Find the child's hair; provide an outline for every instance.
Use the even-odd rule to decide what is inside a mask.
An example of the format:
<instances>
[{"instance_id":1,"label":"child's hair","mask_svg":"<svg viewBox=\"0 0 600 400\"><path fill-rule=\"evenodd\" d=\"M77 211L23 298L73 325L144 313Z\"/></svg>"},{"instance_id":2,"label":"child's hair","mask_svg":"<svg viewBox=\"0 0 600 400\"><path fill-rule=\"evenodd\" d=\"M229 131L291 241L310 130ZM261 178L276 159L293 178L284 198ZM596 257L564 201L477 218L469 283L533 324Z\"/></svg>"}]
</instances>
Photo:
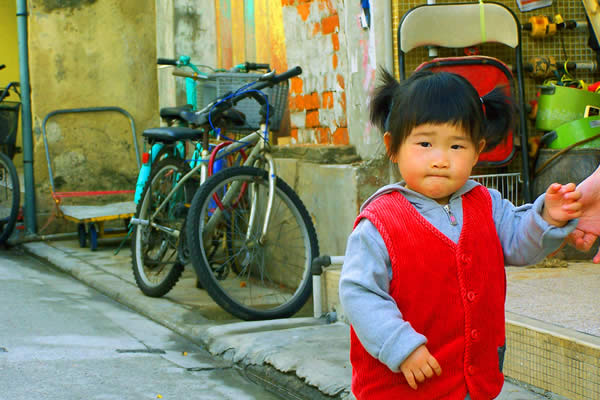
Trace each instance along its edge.
<instances>
[{"instance_id":1,"label":"child's hair","mask_svg":"<svg viewBox=\"0 0 600 400\"><path fill-rule=\"evenodd\" d=\"M481 139L486 139L485 151L490 150L503 141L513 126L516 113L516 107L512 96L507 94L507 87L498 87L480 98L474 87L462 76L447 72L419 71L400 83L386 69L380 69L381 85L376 88L370 105L370 118L372 123L384 132L390 132L392 140L388 155L395 154L414 128L423 124L443 124L447 123L461 127L467 133L474 144L478 145Z\"/></svg>"}]
</instances>

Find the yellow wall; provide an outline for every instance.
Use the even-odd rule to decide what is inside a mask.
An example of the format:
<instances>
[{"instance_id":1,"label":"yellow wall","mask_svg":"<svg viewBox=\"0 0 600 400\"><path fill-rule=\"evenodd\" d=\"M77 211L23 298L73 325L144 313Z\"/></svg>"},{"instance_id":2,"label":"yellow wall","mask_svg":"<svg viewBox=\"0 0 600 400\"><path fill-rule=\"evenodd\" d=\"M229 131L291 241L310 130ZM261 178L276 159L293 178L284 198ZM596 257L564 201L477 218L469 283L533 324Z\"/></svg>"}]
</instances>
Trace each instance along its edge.
<instances>
[{"instance_id":1,"label":"yellow wall","mask_svg":"<svg viewBox=\"0 0 600 400\"><path fill-rule=\"evenodd\" d=\"M0 36L2 43L0 47L1 52L0 59L0 64L5 64L7 67L0 71L0 87L5 87L9 82L20 81L19 73L18 40L16 10L16 1L12 0L0 1ZM19 170L22 168L22 154L15 154L13 161ZM19 120L19 124L16 142L17 146L22 147L21 137L21 120ZM18 100L11 96L8 100Z\"/></svg>"},{"instance_id":2,"label":"yellow wall","mask_svg":"<svg viewBox=\"0 0 600 400\"><path fill-rule=\"evenodd\" d=\"M159 124L157 95L155 10L154 3L143 0L128 1L116 0L29 0L29 58L33 130L34 134L34 166L38 212L52 211L47 165L42 136L44 126L46 131L57 191L134 190L136 181L137 168L131 130L128 119L119 113L106 112L60 115L52 117L44 125L43 121L50 112L64 109L114 106L123 108L134 117L139 144L143 130ZM116 200L111 197L88 199L94 204ZM86 198L70 199L71 204L85 204Z\"/></svg>"},{"instance_id":3,"label":"yellow wall","mask_svg":"<svg viewBox=\"0 0 600 400\"><path fill-rule=\"evenodd\" d=\"M2 53L0 56L0 64L5 64L6 68L0 72L0 85L5 86L5 84L11 81L19 81L18 45L17 40L16 4L14 0L0 1L0 36L2 43L1 47Z\"/></svg>"}]
</instances>

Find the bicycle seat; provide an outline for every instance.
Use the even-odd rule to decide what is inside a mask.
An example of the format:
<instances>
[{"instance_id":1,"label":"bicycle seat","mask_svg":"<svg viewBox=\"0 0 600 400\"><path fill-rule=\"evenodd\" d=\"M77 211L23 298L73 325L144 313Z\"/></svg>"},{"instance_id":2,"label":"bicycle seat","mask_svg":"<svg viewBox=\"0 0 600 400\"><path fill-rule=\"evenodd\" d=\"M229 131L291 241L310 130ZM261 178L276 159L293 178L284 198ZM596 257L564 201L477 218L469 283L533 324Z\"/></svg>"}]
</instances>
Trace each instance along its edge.
<instances>
[{"instance_id":1,"label":"bicycle seat","mask_svg":"<svg viewBox=\"0 0 600 400\"><path fill-rule=\"evenodd\" d=\"M181 111L191 111L193 107L192 105L188 104L186 104L186 105L174 107L165 107L160 109L160 117L166 119L182 119L180 115Z\"/></svg>"},{"instance_id":2,"label":"bicycle seat","mask_svg":"<svg viewBox=\"0 0 600 400\"><path fill-rule=\"evenodd\" d=\"M200 139L203 134L203 130L184 127L161 127L157 128L151 128L143 131L142 136L146 137L151 142L156 141L168 143L183 140L187 140Z\"/></svg>"}]
</instances>

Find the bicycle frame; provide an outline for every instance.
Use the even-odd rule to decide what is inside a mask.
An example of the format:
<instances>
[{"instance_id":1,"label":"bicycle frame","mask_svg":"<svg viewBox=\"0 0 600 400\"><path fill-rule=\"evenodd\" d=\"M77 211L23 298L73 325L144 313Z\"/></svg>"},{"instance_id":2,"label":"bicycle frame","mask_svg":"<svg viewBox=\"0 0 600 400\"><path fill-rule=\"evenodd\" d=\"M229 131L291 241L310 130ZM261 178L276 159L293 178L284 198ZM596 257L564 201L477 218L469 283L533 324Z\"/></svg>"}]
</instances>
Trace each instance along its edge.
<instances>
[{"instance_id":1,"label":"bicycle frame","mask_svg":"<svg viewBox=\"0 0 600 400\"><path fill-rule=\"evenodd\" d=\"M249 166L254 164L262 158L266 160L269 167L269 192L267 202L266 217L262 229L261 237L258 242L263 243L268 229L268 223L270 218L274 196L276 173L275 165L272 157L269 152L269 144L263 140L264 124L260 129L251 133L238 141L230 145L219 150L216 157L217 160L223 158L229 154L234 153L247 146L256 144L242 165ZM135 218L131 218L131 224L136 225L148 225L175 237L179 237L181 233L180 231L157 224L153 221L160 212L166 207L170 200L183 184L200 170L200 185L206 180L209 157L209 152L203 149L201 159L195 160L196 166L183 176L171 190L151 216L149 220L142 220ZM204 234L208 234L212 232L221 215L221 209L217 208L210 218L204 230ZM247 237L248 239L254 223L256 212L256 197L252 202L249 227L248 228ZM239 188L239 184L235 184L224 196L222 203L227 204L231 201L232 193L235 193Z\"/></svg>"}]
</instances>

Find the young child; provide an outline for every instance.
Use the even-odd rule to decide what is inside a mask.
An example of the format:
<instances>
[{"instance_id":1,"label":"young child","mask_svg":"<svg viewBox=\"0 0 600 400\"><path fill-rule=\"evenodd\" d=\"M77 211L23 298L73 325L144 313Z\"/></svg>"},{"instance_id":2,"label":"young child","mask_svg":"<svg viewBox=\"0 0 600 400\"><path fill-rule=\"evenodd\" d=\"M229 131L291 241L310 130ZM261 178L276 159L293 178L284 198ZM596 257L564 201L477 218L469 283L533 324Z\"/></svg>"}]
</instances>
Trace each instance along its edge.
<instances>
[{"instance_id":1,"label":"young child","mask_svg":"<svg viewBox=\"0 0 600 400\"><path fill-rule=\"evenodd\" d=\"M501 369L505 339L504 310L506 283L504 265L525 265L537 262L559 247L564 238L574 229L581 213L580 194L573 185L552 184L533 204L515 207L495 190L486 188L468 178L481 152L501 142L512 125L515 113L512 99L499 87L481 98L465 78L446 72L419 72L400 83L383 70L383 81L374 94L371 104L371 122L381 129L389 158L398 165L403 181L380 189L363 204L348 241L339 287L342 306L351 325L352 390L357 399L481 399L490 400L500 393L504 380Z\"/></svg>"}]
</instances>

